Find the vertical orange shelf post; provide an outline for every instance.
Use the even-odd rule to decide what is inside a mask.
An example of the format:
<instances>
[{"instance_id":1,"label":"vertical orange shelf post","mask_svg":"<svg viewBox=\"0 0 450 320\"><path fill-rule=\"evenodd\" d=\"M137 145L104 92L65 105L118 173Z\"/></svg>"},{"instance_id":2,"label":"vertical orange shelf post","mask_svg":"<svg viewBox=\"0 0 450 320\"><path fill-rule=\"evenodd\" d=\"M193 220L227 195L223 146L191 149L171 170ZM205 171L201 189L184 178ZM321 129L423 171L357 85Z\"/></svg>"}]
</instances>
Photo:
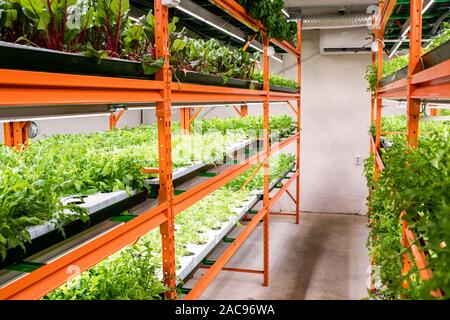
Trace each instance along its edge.
<instances>
[{"instance_id":1,"label":"vertical orange shelf post","mask_svg":"<svg viewBox=\"0 0 450 320\"><path fill-rule=\"evenodd\" d=\"M264 243L264 280L263 285L268 287L269 281L269 225L270 221L269 204L269 164L270 150L269 127L269 105L270 97L269 74L269 60L268 53L269 41L265 32L263 35L263 89L266 93L263 105L263 131L264 137L263 137L265 153L266 155L263 160L264 176L264 194L263 198L264 216L264 229L263 233Z\"/></svg>"},{"instance_id":2,"label":"vertical orange shelf post","mask_svg":"<svg viewBox=\"0 0 450 320\"><path fill-rule=\"evenodd\" d=\"M27 144L28 140L28 127L29 121L22 121L20 122L10 122L4 123L4 144L9 147L14 147L19 150L23 144Z\"/></svg>"},{"instance_id":3,"label":"vertical orange shelf post","mask_svg":"<svg viewBox=\"0 0 450 320\"><path fill-rule=\"evenodd\" d=\"M188 107L184 108L181 108L180 111L180 128L182 133L185 134L190 134L191 132L191 117L192 109L194 108Z\"/></svg>"},{"instance_id":4,"label":"vertical orange shelf post","mask_svg":"<svg viewBox=\"0 0 450 320\"><path fill-rule=\"evenodd\" d=\"M376 93L372 92L371 93L371 98L370 96L371 101L370 120L370 126L374 125L375 119L375 97ZM375 284L373 274L373 268L375 264L374 258L372 255L370 258L370 266L371 270L370 275L370 288L371 292L375 292ZM372 133L371 132L370 141L370 153L371 155L375 153L375 145L373 140ZM373 52L371 54L372 59L371 61L373 70L375 67L377 55ZM368 211L369 224L372 221L370 217L371 209L369 206ZM376 40L376 33L375 26L373 30L374 37ZM369 198L371 197L372 191L370 187L369 188ZM376 21L372 20L373 24ZM376 161L374 161L375 163L375 167L376 165Z\"/></svg>"},{"instance_id":5,"label":"vertical orange shelf post","mask_svg":"<svg viewBox=\"0 0 450 320\"><path fill-rule=\"evenodd\" d=\"M116 113L117 112L111 111L109 119L109 129L111 130L116 129L117 125L117 124L119 120L122 116L124 114L125 110L120 110L120 111Z\"/></svg>"},{"instance_id":6,"label":"vertical orange shelf post","mask_svg":"<svg viewBox=\"0 0 450 320\"><path fill-rule=\"evenodd\" d=\"M384 29L380 27L377 31L377 45L378 49L377 56L377 69L376 92L376 118L375 122L376 126L375 149L378 152L380 152L381 127L382 107L382 100L380 97L380 81L382 76L383 56L383 39ZM379 0L379 12L378 23L381 23L382 18L383 18L382 14L384 6L383 0ZM377 161L375 161L374 176L374 180L377 181L379 176L380 169L377 164Z\"/></svg>"},{"instance_id":7,"label":"vertical orange shelf post","mask_svg":"<svg viewBox=\"0 0 450 320\"><path fill-rule=\"evenodd\" d=\"M371 98L370 96L371 102L371 107L370 122L371 126L374 124L375 120L375 93L371 92ZM372 68L374 68L376 63L376 55L373 51L371 55L372 57ZM371 154L374 153L374 149L375 147L372 142L372 139L370 139L370 152ZM375 35L375 30L374 33Z\"/></svg>"},{"instance_id":8,"label":"vertical orange shelf post","mask_svg":"<svg viewBox=\"0 0 450 320\"><path fill-rule=\"evenodd\" d=\"M409 55L410 59L408 67L407 84L407 142L409 146L414 148L418 146L419 121L420 109L420 99L415 99L411 97L412 93L415 89L412 83L412 76L420 70L420 60L422 52L421 40L422 38L422 1L418 0L411 0L410 5L410 22L411 20L410 40Z\"/></svg>"},{"instance_id":9,"label":"vertical orange shelf post","mask_svg":"<svg viewBox=\"0 0 450 320\"><path fill-rule=\"evenodd\" d=\"M439 109L438 109L434 107L436 105L431 105L430 104L429 109L430 116L438 116L439 114Z\"/></svg>"},{"instance_id":10,"label":"vertical orange shelf post","mask_svg":"<svg viewBox=\"0 0 450 320\"><path fill-rule=\"evenodd\" d=\"M171 299L176 299L176 277L175 256L174 221L173 200L174 192L172 179L171 130L171 72L169 64L169 41L168 18L168 8L162 5L162 0L154 0L155 28L155 41L157 58L164 57L164 64L162 70L158 71L156 75L156 80L163 81L164 85L162 92L163 96L163 101L156 104L156 113L158 128L158 144L160 183L159 198L159 203L167 202L169 206L165 210L167 221L160 225L160 230L162 241L163 277L165 286L169 289L166 293L166 298Z\"/></svg>"},{"instance_id":11,"label":"vertical orange shelf post","mask_svg":"<svg viewBox=\"0 0 450 320\"><path fill-rule=\"evenodd\" d=\"M187 108L181 108L180 111L180 125L181 133L190 135L193 131L192 124L193 122L197 117L203 109L203 107L194 108L190 107L185 107Z\"/></svg>"},{"instance_id":12,"label":"vertical orange shelf post","mask_svg":"<svg viewBox=\"0 0 450 320\"><path fill-rule=\"evenodd\" d=\"M244 104L242 104L240 108L240 113L241 117L247 117L248 115L248 105Z\"/></svg>"},{"instance_id":13,"label":"vertical orange shelf post","mask_svg":"<svg viewBox=\"0 0 450 320\"><path fill-rule=\"evenodd\" d=\"M239 116L240 117L247 117L248 115L248 106L246 104L242 104L240 107L234 106L233 107L236 112Z\"/></svg>"},{"instance_id":14,"label":"vertical orange shelf post","mask_svg":"<svg viewBox=\"0 0 450 320\"><path fill-rule=\"evenodd\" d=\"M301 153L300 146L301 148L300 142L301 143L300 137L301 123L301 76L302 42L302 22L299 18L297 21L297 27L298 31L297 36L297 48L298 54L297 58L298 78L298 87L299 85L298 93L299 95L297 101L297 133L300 135L297 137L296 150L296 168L298 172L300 169L300 159ZM296 204L295 202L296 208L296 224L299 224L300 214L300 173L296 179Z\"/></svg>"},{"instance_id":15,"label":"vertical orange shelf post","mask_svg":"<svg viewBox=\"0 0 450 320\"><path fill-rule=\"evenodd\" d=\"M412 76L420 70L420 60L422 52L421 40L422 38L422 0L410 0L410 23L411 27L410 34L409 55L410 59L409 60L407 80L407 145L412 148L416 148L418 145L419 122L420 108L420 99L415 99L411 97L414 87L412 83ZM402 274L407 274L412 266L407 253L402 254L403 262ZM406 221L402 221L402 245L406 248L410 246L406 235L407 228ZM402 285L406 288L408 287L408 283L406 282ZM404 213L400 216L403 217Z\"/></svg>"}]
</instances>

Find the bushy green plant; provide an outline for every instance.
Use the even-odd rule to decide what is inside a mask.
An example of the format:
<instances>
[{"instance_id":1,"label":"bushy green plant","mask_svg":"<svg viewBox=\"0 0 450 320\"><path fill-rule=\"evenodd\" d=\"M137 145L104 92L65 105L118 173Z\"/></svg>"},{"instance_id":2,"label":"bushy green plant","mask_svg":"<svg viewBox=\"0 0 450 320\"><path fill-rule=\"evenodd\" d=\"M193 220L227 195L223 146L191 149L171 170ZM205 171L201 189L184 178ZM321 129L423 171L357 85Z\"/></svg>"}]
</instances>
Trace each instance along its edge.
<instances>
[{"instance_id":1,"label":"bushy green plant","mask_svg":"<svg viewBox=\"0 0 450 320\"><path fill-rule=\"evenodd\" d=\"M293 88L297 89L298 88L298 84L295 80L287 79L281 76L271 73L269 76L269 85L273 86L277 86L289 88ZM255 80L261 83L265 82L264 81L263 73L261 72L254 73L253 80Z\"/></svg>"},{"instance_id":2,"label":"bushy green plant","mask_svg":"<svg viewBox=\"0 0 450 320\"><path fill-rule=\"evenodd\" d=\"M446 300L450 291L450 278L447 271L450 264L450 251L446 245L450 239L449 219L450 196L447 191L450 184L450 165L449 148L450 126L446 122L424 121L420 123L419 148L407 149L405 135L390 136L389 139L394 142L390 149L381 151L385 168L377 182L373 182L373 156L366 161L366 175L369 186L373 187L368 201L372 229L368 241L369 250L374 259L378 276L382 283L377 293L387 299L432 299L431 290L442 289ZM433 272L432 280L422 281L409 248L403 248L401 244L401 222L400 215L401 211L406 211L405 218L409 227L418 237L418 245L428 253L428 266ZM397 131L405 128L406 121L404 117L383 118L383 131ZM408 255L413 268L405 275L401 275L402 257L404 253ZM403 280L410 284L406 290L402 285Z\"/></svg>"},{"instance_id":3,"label":"bushy green plant","mask_svg":"<svg viewBox=\"0 0 450 320\"><path fill-rule=\"evenodd\" d=\"M158 254L154 250L160 243L157 231L156 229L142 238L133 246L127 247L120 251L74 278L64 285L44 297L47 300L161 300L166 289L158 277L158 271L161 267L161 260Z\"/></svg>"},{"instance_id":4,"label":"bushy green plant","mask_svg":"<svg viewBox=\"0 0 450 320\"><path fill-rule=\"evenodd\" d=\"M0 40L47 48L61 51L83 53L98 60L110 57L141 61L145 74L152 74L162 67L162 59L156 59L154 45L154 19L151 11L145 16L132 20L128 15L130 7L129 0L1 0L0 5ZM169 28L174 31L177 18L173 18Z\"/></svg>"},{"instance_id":5,"label":"bushy green plant","mask_svg":"<svg viewBox=\"0 0 450 320\"><path fill-rule=\"evenodd\" d=\"M450 109L440 109L438 113L440 117L441 116L450 116Z\"/></svg>"},{"instance_id":6,"label":"bushy green plant","mask_svg":"<svg viewBox=\"0 0 450 320\"><path fill-rule=\"evenodd\" d=\"M383 60L382 73L381 79L396 72L409 64L409 58L406 54L405 56L397 56L389 60ZM366 89L374 94L376 90L377 70L377 64L373 65L369 65L366 67L365 78L368 83L368 88Z\"/></svg>"},{"instance_id":7,"label":"bushy green plant","mask_svg":"<svg viewBox=\"0 0 450 320\"><path fill-rule=\"evenodd\" d=\"M444 27L441 33L432 39L432 40L429 45L425 48L424 53L428 52L440 46L450 40L450 23L448 23L444 22Z\"/></svg>"},{"instance_id":8,"label":"bushy green plant","mask_svg":"<svg viewBox=\"0 0 450 320\"><path fill-rule=\"evenodd\" d=\"M217 39L210 39L206 40L189 38L182 34L172 41L171 46L171 65L175 70L184 72L191 71L220 76L224 78L225 82L230 78L245 79L252 79L256 61L250 54L242 50L222 45Z\"/></svg>"},{"instance_id":9,"label":"bushy green plant","mask_svg":"<svg viewBox=\"0 0 450 320\"><path fill-rule=\"evenodd\" d=\"M296 22L290 21L292 22L287 21L285 16L283 15L282 10L284 6L284 0L261 0L257 1L247 0L237 0L243 7L247 9L249 15L258 20L263 24L269 38L275 38L282 41L284 40L291 41L295 41L297 34L297 27Z\"/></svg>"},{"instance_id":10,"label":"bushy green plant","mask_svg":"<svg viewBox=\"0 0 450 320\"><path fill-rule=\"evenodd\" d=\"M200 132L204 133L212 131L218 131L225 135L234 132L250 132L256 135L260 134L263 129L263 118L260 116L248 116L241 118L216 118L204 120L194 123L194 130ZM296 123L290 116L283 114L282 115L270 116L269 129L272 131L283 131L290 132L292 128Z\"/></svg>"}]
</instances>

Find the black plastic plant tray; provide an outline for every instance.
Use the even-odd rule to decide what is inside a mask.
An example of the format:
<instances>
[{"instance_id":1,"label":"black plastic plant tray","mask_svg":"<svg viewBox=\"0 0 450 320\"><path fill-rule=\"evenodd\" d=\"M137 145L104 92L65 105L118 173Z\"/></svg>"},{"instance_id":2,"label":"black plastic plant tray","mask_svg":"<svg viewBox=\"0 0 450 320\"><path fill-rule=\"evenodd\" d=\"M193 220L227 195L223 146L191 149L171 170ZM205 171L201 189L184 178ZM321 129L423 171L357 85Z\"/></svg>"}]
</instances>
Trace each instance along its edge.
<instances>
[{"instance_id":1,"label":"black plastic plant tray","mask_svg":"<svg viewBox=\"0 0 450 320\"><path fill-rule=\"evenodd\" d=\"M187 83L208 85L215 86L229 87L247 89L261 89L259 82L249 80L245 80L230 78L226 81L220 76L211 75L194 72L189 71L185 73L181 71L175 71L173 74L173 82L178 82Z\"/></svg>"},{"instance_id":2,"label":"black plastic plant tray","mask_svg":"<svg viewBox=\"0 0 450 320\"><path fill-rule=\"evenodd\" d=\"M396 81L407 77L408 69L408 67L404 67L396 72L385 77L380 80L380 84L382 87L387 85Z\"/></svg>"},{"instance_id":3,"label":"black plastic plant tray","mask_svg":"<svg viewBox=\"0 0 450 320\"><path fill-rule=\"evenodd\" d=\"M274 86L270 86L270 90L272 91L279 92L287 93L291 93L295 94L298 93L298 89L289 87Z\"/></svg>"},{"instance_id":4,"label":"black plastic plant tray","mask_svg":"<svg viewBox=\"0 0 450 320\"><path fill-rule=\"evenodd\" d=\"M422 70L427 69L439 64L449 59L450 59L450 41L448 41L443 44L422 56L421 62L422 64ZM381 79L380 82L381 86L385 86L393 82L407 77L408 67L405 67L392 74Z\"/></svg>"},{"instance_id":5,"label":"black plastic plant tray","mask_svg":"<svg viewBox=\"0 0 450 320\"><path fill-rule=\"evenodd\" d=\"M427 69L445 61L449 59L450 59L450 41L447 41L438 47L432 50L426 54L422 57L422 62L424 69Z\"/></svg>"},{"instance_id":6,"label":"black plastic plant tray","mask_svg":"<svg viewBox=\"0 0 450 320\"><path fill-rule=\"evenodd\" d=\"M77 53L70 53L28 46L0 41L0 69L8 69L57 73L100 76L154 80L154 75L146 75L140 62L117 59L103 59L99 62L93 58ZM225 80L220 76L211 75L194 72L185 72L176 71L173 75L173 81L178 82L217 86L261 90L262 84L256 81L236 79L232 78ZM297 89L272 86L270 90L282 92L297 93Z\"/></svg>"},{"instance_id":7,"label":"black plastic plant tray","mask_svg":"<svg viewBox=\"0 0 450 320\"><path fill-rule=\"evenodd\" d=\"M64 226L65 237L58 229L53 230L34 239L29 243L25 243L25 250L19 247L8 249L6 257L4 260L0 260L0 269L4 269L6 267L23 260L62 241L112 217L119 215L123 212L143 202L147 199L148 190L145 190L130 197L115 203L98 211L91 213L89 221L85 223L78 219Z\"/></svg>"},{"instance_id":8,"label":"black plastic plant tray","mask_svg":"<svg viewBox=\"0 0 450 320\"><path fill-rule=\"evenodd\" d=\"M70 53L33 47L24 45L16 44L0 41L0 68L5 69L9 69L33 71L71 74L101 76L130 78L140 78L154 80L154 75L145 75L140 62L117 59L102 59L99 64L95 59L76 53Z\"/></svg>"}]
</instances>

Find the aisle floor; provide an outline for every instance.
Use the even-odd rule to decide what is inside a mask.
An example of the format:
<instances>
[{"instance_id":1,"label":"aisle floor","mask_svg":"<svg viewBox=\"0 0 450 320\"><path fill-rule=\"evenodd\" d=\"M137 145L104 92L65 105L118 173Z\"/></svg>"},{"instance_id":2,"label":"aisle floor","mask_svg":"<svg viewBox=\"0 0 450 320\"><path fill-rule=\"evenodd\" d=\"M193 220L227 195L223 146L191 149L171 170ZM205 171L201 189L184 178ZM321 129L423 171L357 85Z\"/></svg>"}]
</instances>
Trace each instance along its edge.
<instances>
[{"instance_id":1,"label":"aisle floor","mask_svg":"<svg viewBox=\"0 0 450 320\"><path fill-rule=\"evenodd\" d=\"M366 216L335 214L302 213L300 225L296 225L291 217L272 217L270 232L270 283L269 287L262 286L262 275L222 271L203 294L201 299L235 299L242 300L265 299L359 299L367 297L368 265L368 256L366 248L366 241L368 232ZM230 261L227 266L241 268L262 269L262 222ZM199 269L185 287L191 287L206 269ZM220 249L208 258L213 259L219 256Z\"/></svg>"}]
</instances>

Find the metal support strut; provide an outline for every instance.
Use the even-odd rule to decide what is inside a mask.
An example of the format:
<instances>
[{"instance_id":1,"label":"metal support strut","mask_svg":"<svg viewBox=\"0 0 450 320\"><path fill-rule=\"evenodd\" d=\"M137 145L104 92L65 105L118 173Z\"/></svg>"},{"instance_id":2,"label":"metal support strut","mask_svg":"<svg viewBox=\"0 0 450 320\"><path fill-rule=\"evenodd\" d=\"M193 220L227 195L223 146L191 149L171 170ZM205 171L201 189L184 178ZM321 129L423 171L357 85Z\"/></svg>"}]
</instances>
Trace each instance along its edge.
<instances>
[{"instance_id":1,"label":"metal support strut","mask_svg":"<svg viewBox=\"0 0 450 320\"><path fill-rule=\"evenodd\" d=\"M28 129L29 121L23 121L21 122L10 122L4 123L4 144L9 147L14 147L19 150L22 146L28 144Z\"/></svg>"},{"instance_id":2,"label":"metal support strut","mask_svg":"<svg viewBox=\"0 0 450 320\"><path fill-rule=\"evenodd\" d=\"M199 114L203 109L202 107L195 108L189 107L185 107L187 108L181 108L180 111L180 124L181 132L184 134L191 134L192 132L192 124Z\"/></svg>"},{"instance_id":3,"label":"metal support strut","mask_svg":"<svg viewBox=\"0 0 450 320\"><path fill-rule=\"evenodd\" d=\"M156 104L156 112L158 127L158 144L159 166L159 174L160 182L159 199L160 203L167 201L168 205L164 212L168 220L161 225L160 230L162 241L163 274L164 284L168 289L165 294L167 299L176 299L176 269L175 265L174 220L173 200L174 194L172 176L171 133L171 72L169 64L169 49L168 8L162 5L162 0L154 0L155 27L155 41L157 58L164 57L164 64L162 69L156 73L156 80L162 81L164 84L162 92L163 97L163 101Z\"/></svg>"}]
</instances>

